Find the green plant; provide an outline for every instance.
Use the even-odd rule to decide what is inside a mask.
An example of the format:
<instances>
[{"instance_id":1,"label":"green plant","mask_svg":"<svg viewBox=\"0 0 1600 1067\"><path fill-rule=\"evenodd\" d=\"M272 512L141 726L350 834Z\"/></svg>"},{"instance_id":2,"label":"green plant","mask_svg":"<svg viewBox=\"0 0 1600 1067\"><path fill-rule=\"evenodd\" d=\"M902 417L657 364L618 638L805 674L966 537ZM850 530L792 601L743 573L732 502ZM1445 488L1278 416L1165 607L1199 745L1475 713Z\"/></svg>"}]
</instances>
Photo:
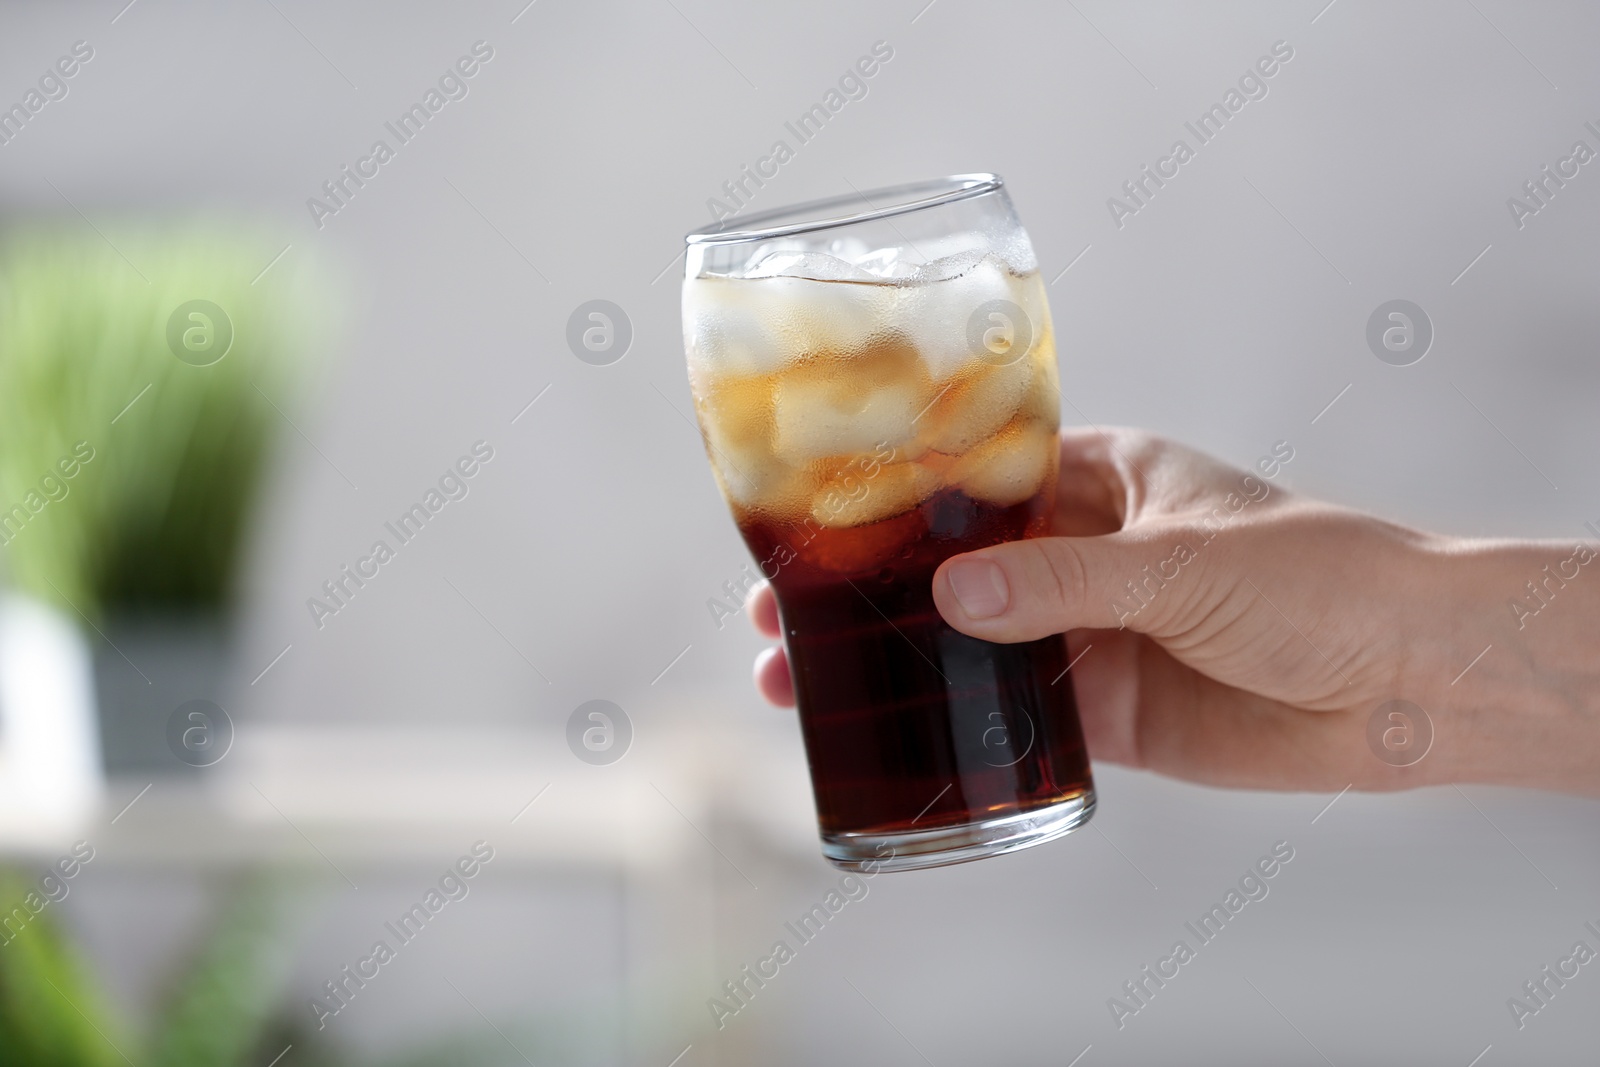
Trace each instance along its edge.
<instances>
[{"instance_id":1,"label":"green plant","mask_svg":"<svg viewBox=\"0 0 1600 1067\"><path fill-rule=\"evenodd\" d=\"M11 584L48 601L68 603L93 619L106 609L220 611L229 607L251 513L274 441L290 429L279 411L295 389L310 333L305 287L288 264L281 262L259 279L269 242L200 229L178 234L108 231L109 239L76 229L17 232L0 241L0 541ZM196 366L177 358L168 341L168 322L180 305L200 298L222 307L232 327L232 348L212 366ZM62 475L77 447L93 452L70 479Z\"/></svg>"},{"instance_id":2,"label":"green plant","mask_svg":"<svg viewBox=\"0 0 1600 1067\"><path fill-rule=\"evenodd\" d=\"M283 897L269 877L243 877L223 894L225 903L207 936L171 991L150 1039L136 1043L105 1012L100 993L56 925L53 909L42 910L0 947L0 1063L10 1067L107 1067L132 1061L144 1067L237 1067L255 1050L277 1000L284 962L279 936ZM0 902L20 902L33 887L12 873L0 872Z\"/></svg>"},{"instance_id":3,"label":"green plant","mask_svg":"<svg viewBox=\"0 0 1600 1067\"><path fill-rule=\"evenodd\" d=\"M274 1011L286 959L282 950L280 913L284 898L266 877L243 880L226 892L222 913L171 995L144 1060L165 1067L223 1067L243 1063L256 1048Z\"/></svg>"},{"instance_id":4,"label":"green plant","mask_svg":"<svg viewBox=\"0 0 1600 1067\"><path fill-rule=\"evenodd\" d=\"M84 967L56 927L49 912L44 910L0 947L0 1061L10 1067L110 1067L124 1062L93 1019L106 1020L96 989L90 982ZM0 869L0 906L8 914L38 887L10 872Z\"/></svg>"},{"instance_id":5,"label":"green plant","mask_svg":"<svg viewBox=\"0 0 1600 1067\"><path fill-rule=\"evenodd\" d=\"M352 1060L337 1040L314 1030L303 998L286 997L284 979L290 947L285 922L294 893L282 872L247 874L229 882L220 896L224 903L167 994L149 1035L141 1042L108 1014L100 990L56 923L56 908L46 906L0 947L0 1067L236 1067L263 1067L293 1045L283 1067L452 1067L505 1061L504 1032L474 1025L466 1033L444 1033L376 1059ZM0 869L0 908L10 909L36 887L17 874ZM563 1021L551 1018L549 1027L559 1030ZM519 1035L520 1047L537 1048Z\"/></svg>"}]
</instances>

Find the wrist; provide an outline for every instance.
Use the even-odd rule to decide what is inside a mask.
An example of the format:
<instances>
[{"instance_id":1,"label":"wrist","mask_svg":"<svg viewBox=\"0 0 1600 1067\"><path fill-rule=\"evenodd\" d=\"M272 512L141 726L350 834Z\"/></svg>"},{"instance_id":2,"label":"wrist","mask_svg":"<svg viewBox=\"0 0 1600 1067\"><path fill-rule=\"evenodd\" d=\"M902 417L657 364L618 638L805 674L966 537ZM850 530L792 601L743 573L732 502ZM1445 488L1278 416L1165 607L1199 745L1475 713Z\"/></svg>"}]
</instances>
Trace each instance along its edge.
<instances>
[{"instance_id":1,"label":"wrist","mask_svg":"<svg viewBox=\"0 0 1600 1067\"><path fill-rule=\"evenodd\" d=\"M1412 657L1411 685L1434 721L1436 765L1431 776L1441 781L1482 782L1600 795L1600 551L1576 541L1490 541L1452 540L1433 551L1439 597L1410 628L1416 644L1423 655Z\"/></svg>"}]
</instances>

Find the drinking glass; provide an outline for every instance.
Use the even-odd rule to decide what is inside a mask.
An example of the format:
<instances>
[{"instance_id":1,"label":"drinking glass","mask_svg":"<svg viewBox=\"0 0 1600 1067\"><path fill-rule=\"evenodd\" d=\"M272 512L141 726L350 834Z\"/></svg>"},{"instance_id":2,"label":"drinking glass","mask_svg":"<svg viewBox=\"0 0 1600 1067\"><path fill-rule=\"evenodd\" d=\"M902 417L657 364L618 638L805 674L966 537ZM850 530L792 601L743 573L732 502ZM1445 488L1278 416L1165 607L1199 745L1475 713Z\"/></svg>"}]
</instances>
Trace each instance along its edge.
<instances>
[{"instance_id":1,"label":"drinking glass","mask_svg":"<svg viewBox=\"0 0 1600 1067\"><path fill-rule=\"evenodd\" d=\"M1012 851L1063 836L1089 819L1096 800L1061 636L1004 645L965 636L941 620L931 597L931 579L939 564L954 554L1050 532L1059 459L1059 392L1051 320L1034 253L999 177L972 173L860 193L722 222L688 237L683 317L690 382L711 467L745 541L776 594L814 791L824 855L839 867L871 871L938 866Z\"/></svg>"}]
</instances>

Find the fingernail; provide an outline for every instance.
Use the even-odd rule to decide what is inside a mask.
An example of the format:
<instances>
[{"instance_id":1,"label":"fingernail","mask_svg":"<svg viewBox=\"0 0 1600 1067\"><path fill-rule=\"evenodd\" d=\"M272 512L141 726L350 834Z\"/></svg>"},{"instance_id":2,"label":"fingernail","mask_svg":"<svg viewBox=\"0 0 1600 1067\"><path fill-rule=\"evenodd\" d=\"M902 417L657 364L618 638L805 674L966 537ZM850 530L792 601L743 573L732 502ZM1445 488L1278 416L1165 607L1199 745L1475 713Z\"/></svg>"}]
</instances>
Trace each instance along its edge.
<instances>
[{"instance_id":1,"label":"fingernail","mask_svg":"<svg viewBox=\"0 0 1600 1067\"><path fill-rule=\"evenodd\" d=\"M965 614L971 619L986 619L1003 614L1009 603L1009 589L1002 569L992 561L985 559L968 559L952 563L947 572L952 591Z\"/></svg>"}]
</instances>

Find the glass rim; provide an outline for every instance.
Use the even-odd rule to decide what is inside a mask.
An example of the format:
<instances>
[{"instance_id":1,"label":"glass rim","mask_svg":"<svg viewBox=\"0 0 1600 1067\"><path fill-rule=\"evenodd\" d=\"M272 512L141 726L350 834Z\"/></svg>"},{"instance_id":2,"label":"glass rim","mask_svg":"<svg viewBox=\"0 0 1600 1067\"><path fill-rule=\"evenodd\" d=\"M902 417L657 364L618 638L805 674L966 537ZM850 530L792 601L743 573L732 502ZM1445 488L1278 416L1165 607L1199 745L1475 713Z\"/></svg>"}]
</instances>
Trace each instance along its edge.
<instances>
[{"instance_id":1,"label":"glass rim","mask_svg":"<svg viewBox=\"0 0 1600 1067\"><path fill-rule=\"evenodd\" d=\"M722 222L711 228L692 232L684 237L687 245L713 245L754 242L882 219L990 194L1003 189L1004 179L993 173L979 172L946 176L809 201L763 212L736 220L725 220L730 224L737 221L740 229L729 229ZM849 214L837 213L840 208L865 200L871 210ZM780 225L764 225L795 216L820 216ZM874 199L895 202L883 207L872 207Z\"/></svg>"}]
</instances>

